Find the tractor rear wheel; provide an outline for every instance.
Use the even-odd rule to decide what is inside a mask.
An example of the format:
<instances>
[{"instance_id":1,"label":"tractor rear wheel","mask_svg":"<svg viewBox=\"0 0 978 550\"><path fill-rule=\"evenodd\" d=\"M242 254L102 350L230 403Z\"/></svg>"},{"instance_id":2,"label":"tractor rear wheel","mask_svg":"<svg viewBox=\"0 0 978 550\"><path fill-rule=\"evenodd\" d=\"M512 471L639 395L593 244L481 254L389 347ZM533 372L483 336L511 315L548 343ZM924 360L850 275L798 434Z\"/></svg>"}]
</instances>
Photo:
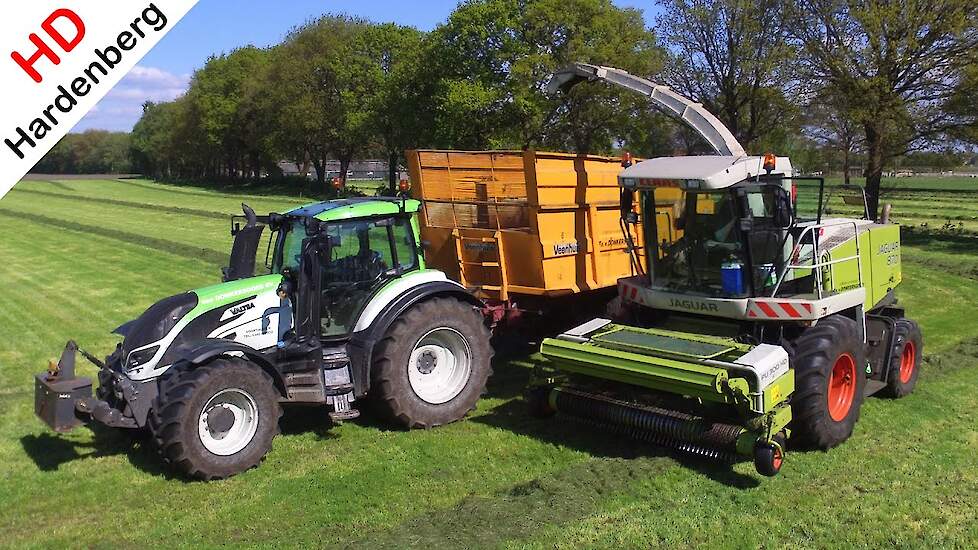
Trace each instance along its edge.
<instances>
[{"instance_id":1,"label":"tractor rear wheel","mask_svg":"<svg viewBox=\"0 0 978 550\"><path fill-rule=\"evenodd\" d=\"M796 389L791 401L793 419L791 424L800 438L816 448L827 449L838 445L850 437L858 419L863 397L866 377L865 368L866 363L864 346L858 335L858 327L855 321L841 315L832 315L821 320L814 326L807 329L794 341L792 363L795 373Z\"/></svg>"},{"instance_id":2,"label":"tractor rear wheel","mask_svg":"<svg viewBox=\"0 0 978 550\"><path fill-rule=\"evenodd\" d=\"M492 349L490 345L490 332L483 322L483 317L469 304L449 296L425 301L411 308L394 322L376 348L372 371L371 394L379 412L394 422L408 428L428 428L454 422L472 410L484 390L491 371Z\"/></svg>"},{"instance_id":3,"label":"tractor rear wheel","mask_svg":"<svg viewBox=\"0 0 978 550\"><path fill-rule=\"evenodd\" d=\"M177 371L163 381L149 418L149 425L157 448L164 461L190 477L205 480L222 479L245 471L259 464L271 448L272 439L279 433L279 419L282 413L278 400L279 395L270 376L258 366L243 359L230 357L217 359L203 366L190 370Z\"/></svg>"},{"instance_id":4,"label":"tractor rear wheel","mask_svg":"<svg viewBox=\"0 0 978 550\"><path fill-rule=\"evenodd\" d=\"M912 392L917 382L923 347L922 334L917 323L909 319L897 319L895 323L893 345L887 380L887 395L896 398L904 397Z\"/></svg>"}]
</instances>

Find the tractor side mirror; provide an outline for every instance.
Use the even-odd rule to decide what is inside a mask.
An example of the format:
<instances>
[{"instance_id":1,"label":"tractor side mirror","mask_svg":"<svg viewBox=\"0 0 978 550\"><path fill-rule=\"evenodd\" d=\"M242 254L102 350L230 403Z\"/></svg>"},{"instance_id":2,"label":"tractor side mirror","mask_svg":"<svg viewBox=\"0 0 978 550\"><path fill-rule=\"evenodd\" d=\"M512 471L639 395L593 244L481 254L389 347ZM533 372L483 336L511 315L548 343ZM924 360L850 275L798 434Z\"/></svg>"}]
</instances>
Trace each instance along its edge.
<instances>
[{"instance_id":1,"label":"tractor side mirror","mask_svg":"<svg viewBox=\"0 0 978 550\"><path fill-rule=\"evenodd\" d=\"M775 187L774 197L775 199L773 214L773 222L776 227L783 228L791 227L793 223L793 209L790 195L786 190L781 187Z\"/></svg>"}]
</instances>

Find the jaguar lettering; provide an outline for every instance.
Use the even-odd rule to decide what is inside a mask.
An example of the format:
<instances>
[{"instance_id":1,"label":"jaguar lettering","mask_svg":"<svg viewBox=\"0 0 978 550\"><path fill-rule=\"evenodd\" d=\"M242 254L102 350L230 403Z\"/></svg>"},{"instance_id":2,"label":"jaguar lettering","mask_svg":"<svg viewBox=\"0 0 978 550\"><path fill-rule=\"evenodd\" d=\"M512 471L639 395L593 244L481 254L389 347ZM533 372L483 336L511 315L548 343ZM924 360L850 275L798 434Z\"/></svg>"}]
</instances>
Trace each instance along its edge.
<instances>
[{"instance_id":1,"label":"jaguar lettering","mask_svg":"<svg viewBox=\"0 0 978 550\"><path fill-rule=\"evenodd\" d=\"M715 312L719 311L718 305L714 303L689 300L683 300L672 298L670 301L670 307L692 311Z\"/></svg>"}]
</instances>

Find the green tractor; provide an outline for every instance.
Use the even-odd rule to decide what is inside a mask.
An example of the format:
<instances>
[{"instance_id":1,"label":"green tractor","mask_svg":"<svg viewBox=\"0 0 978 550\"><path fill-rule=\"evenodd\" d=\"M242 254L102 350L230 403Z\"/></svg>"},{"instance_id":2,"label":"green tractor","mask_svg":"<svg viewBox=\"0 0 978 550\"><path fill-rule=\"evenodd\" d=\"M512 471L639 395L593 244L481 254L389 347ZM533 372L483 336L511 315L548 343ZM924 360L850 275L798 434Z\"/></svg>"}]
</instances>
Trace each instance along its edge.
<instances>
[{"instance_id":1,"label":"green tractor","mask_svg":"<svg viewBox=\"0 0 978 550\"><path fill-rule=\"evenodd\" d=\"M285 404L321 406L335 422L356 418L358 403L369 396L380 413L404 428L429 428L458 420L474 407L491 373L490 333L479 310L482 303L440 271L427 269L421 251L417 213L420 202L403 198L335 200L313 204L282 214L259 215L243 204L244 215L232 218L233 248L223 283L165 298L114 331L123 339L104 361L68 342L59 362L36 377L35 411L53 429L65 432L89 421L120 429L148 431L164 460L191 477L208 480L228 477L257 465L269 451ZM91 380L74 375L76 351L98 367L98 387L93 397ZM270 230L265 258L266 273L255 276L256 258L265 229Z\"/></svg>"},{"instance_id":2,"label":"green tractor","mask_svg":"<svg viewBox=\"0 0 978 550\"><path fill-rule=\"evenodd\" d=\"M748 156L728 130L700 106L666 88L616 69L579 64L555 75L555 89L586 80L606 80L643 93L660 107L681 117L718 153L714 156L658 158L627 166L620 174L622 226L640 272L619 282L619 304L610 319L596 319L542 343L542 361L528 392L531 412L541 416L561 413L697 455L735 461L741 456L752 457L758 473L773 477L782 467L787 439L809 448L828 449L845 441L853 432L864 397L880 391L897 398L911 393L918 379L922 347L921 331L898 304L894 290L902 280L899 226L869 219L863 193L853 193L848 204L862 203L863 217L826 219L823 215L827 201L823 179L795 177L788 158ZM796 186L809 180L819 193L817 214L804 220L798 216ZM644 218L644 235L631 235L639 210Z\"/></svg>"}]
</instances>

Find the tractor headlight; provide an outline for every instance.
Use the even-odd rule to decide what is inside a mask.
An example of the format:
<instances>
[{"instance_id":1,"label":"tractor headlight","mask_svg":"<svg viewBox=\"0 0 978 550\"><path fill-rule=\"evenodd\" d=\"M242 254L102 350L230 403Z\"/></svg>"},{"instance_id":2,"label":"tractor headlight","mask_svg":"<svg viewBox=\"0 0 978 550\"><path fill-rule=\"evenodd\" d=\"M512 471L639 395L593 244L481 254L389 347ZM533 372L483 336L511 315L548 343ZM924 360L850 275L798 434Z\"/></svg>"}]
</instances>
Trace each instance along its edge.
<instances>
[{"instance_id":1,"label":"tractor headlight","mask_svg":"<svg viewBox=\"0 0 978 550\"><path fill-rule=\"evenodd\" d=\"M159 350L161 346L154 346L152 347L132 352L129 356L125 366L128 371L144 364L151 360Z\"/></svg>"}]
</instances>

